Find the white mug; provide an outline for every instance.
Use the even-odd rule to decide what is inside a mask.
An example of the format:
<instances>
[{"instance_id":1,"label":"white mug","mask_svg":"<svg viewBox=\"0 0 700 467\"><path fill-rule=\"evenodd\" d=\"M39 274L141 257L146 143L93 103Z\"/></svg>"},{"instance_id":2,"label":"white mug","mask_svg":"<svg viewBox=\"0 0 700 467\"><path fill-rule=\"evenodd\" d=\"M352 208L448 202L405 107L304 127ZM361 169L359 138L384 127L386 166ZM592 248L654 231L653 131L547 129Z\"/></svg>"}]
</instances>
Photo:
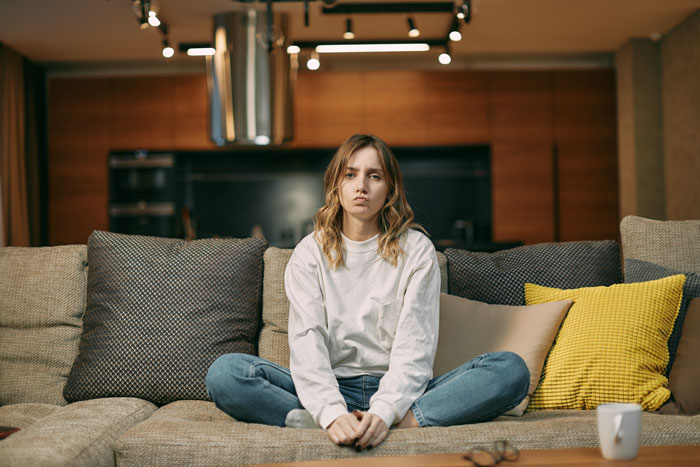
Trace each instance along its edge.
<instances>
[{"instance_id":1,"label":"white mug","mask_svg":"<svg viewBox=\"0 0 700 467\"><path fill-rule=\"evenodd\" d=\"M597 406L597 416L599 440L603 457L610 460L631 460L636 458L640 444L641 424L641 413L642 409L639 404L621 403L617 404L606 404Z\"/></svg>"}]
</instances>

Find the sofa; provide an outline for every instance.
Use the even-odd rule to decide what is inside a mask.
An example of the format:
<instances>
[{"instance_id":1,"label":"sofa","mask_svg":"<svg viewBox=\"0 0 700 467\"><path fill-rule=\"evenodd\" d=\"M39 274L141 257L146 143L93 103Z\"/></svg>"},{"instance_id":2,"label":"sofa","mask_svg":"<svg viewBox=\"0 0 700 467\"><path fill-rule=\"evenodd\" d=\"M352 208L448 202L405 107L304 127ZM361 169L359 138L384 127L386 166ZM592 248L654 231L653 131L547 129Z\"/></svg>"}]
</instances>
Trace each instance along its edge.
<instances>
[{"instance_id":1,"label":"sofa","mask_svg":"<svg viewBox=\"0 0 700 467\"><path fill-rule=\"evenodd\" d=\"M21 428L0 442L0 466L112 466L238 465L356 457L460 452L470 448L491 446L495 440L505 439L522 450L598 446L595 409L584 399L582 409L562 408L531 410L534 402L521 416L505 415L493 421L461 426L392 430L382 445L363 452L333 444L323 430L272 427L236 421L209 402L204 383L205 370L217 355L232 351L252 353L287 366L287 305L282 274L292 251L270 247L261 239L208 239L188 242L94 232L87 245L0 249L0 425ZM563 289L635 285L627 277L633 261L690 275L700 274L700 221L657 221L628 216L621 223L621 245L614 241L530 245L491 254L455 250L438 253L443 292L490 306L528 307L522 284L533 283ZM688 374L697 373L697 358L688 365L687 327L676 326L675 363L657 374L658 390L665 395L662 408L646 409L642 416L641 445L700 445L700 414L693 402L679 404L694 385L685 377L672 378L676 363ZM554 345L561 345L561 334L573 310L556 322L536 372L533 388L546 382ZM686 281L683 298L686 308L692 297ZM607 283L596 283L592 276L607 274ZM605 265L592 257L604 253ZM189 314L177 314L187 306Z\"/></svg>"}]
</instances>

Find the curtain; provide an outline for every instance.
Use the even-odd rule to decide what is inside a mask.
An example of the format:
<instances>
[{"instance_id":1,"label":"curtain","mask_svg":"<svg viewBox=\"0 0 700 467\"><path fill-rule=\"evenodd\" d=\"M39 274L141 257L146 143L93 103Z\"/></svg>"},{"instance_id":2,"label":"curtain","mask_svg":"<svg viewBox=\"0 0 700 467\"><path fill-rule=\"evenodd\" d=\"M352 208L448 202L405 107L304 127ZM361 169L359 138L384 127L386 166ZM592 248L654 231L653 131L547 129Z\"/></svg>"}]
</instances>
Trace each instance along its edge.
<instances>
[{"instance_id":1,"label":"curtain","mask_svg":"<svg viewBox=\"0 0 700 467\"><path fill-rule=\"evenodd\" d=\"M3 239L5 244L11 246L29 246L30 242L26 179L25 140L25 111L24 78L22 57L4 45L0 44L0 188L2 192L0 209L2 216Z\"/></svg>"},{"instance_id":2,"label":"curtain","mask_svg":"<svg viewBox=\"0 0 700 467\"><path fill-rule=\"evenodd\" d=\"M2 205L3 207L2 200L2 178L0 174L0 247L5 247L6 245L4 231L4 224L2 212Z\"/></svg>"},{"instance_id":3,"label":"curtain","mask_svg":"<svg viewBox=\"0 0 700 467\"><path fill-rule=\"evenodd\" d=\"M44 69L25 58L23 63L25 90L25 153L27 184L27 200L30 242L31 246L46 245L48 241L47 228L45 220L48 216L47 210L48 200L48 177L46 135L46 77Z\"/></svg>"}]
</instances>

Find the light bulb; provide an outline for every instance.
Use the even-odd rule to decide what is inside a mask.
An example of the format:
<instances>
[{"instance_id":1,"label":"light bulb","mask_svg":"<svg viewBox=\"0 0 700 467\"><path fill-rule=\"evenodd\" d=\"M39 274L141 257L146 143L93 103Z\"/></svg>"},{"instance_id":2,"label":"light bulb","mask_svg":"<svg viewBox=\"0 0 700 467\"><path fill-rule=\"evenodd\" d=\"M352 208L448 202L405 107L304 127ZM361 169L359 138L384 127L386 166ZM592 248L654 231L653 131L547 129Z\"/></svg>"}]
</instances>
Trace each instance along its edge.
<instances>
[{"instance_id":1,"label":"light bulb","mask_svg":"<svg viewBox=\"0 0 700 467\"><path fill-rule=\"evenodd\" d=\"M407 20L409 29L408 36L412 38L415 38L420 36L420 30L416 27L414 22L412 18L408 16Z\"/></svg>"},{"instance_id":2,"label":"light bulb","mask_svg":"<svg viewBox=\"0 0 700 467\"><path fill-rule=\"evenodd\" d=\"M151 26L156 27L160 26L161 22L153 12L149 12L154 14L149 16L148 21L148 22Z\"/></svg>"},{"instance_id":3,"label":"light bulb","mask_svg":"<svg viewBox=\"0 0 700 467\"><path fill-rule=\"evenodd\" d=\"M447 65L451 63L451 56L447 53L443 53L439 55L438 59L439 63L443 65Z\"/></svg>"},{"instance_id":4,"label":"light bulb","mask_svg":"<svg viewBox=\"0 0 700 467\"><path fill-rule=\"evenodd\" d=\"M355 35L352 28L352 20L348 18L346 21L346 30L343 35L343 38L347 40L355 39Z\"/></svg>"},{"instance_id":5,"label":"light bulb","mask_svg":"<svg viewBox=\"0 0 700 467\"><path fill-rule=\"evenodd\" d=\"M162 49L162 55L166 58L170 58L174 56L174 50L171 46L167 45Z\"/></svg>"},{"instance_id":6,"label":"light bulb","mask_svg":"<svg viewBox=\"0 0 700 467\"><path fill-rule=\"evenodd\" d=\"M311 57L307 62L307 65L306 63L308 69L314 71L319 69L320 67L320 62L318 58Z\"/></svg>"},{"instance_id":7,"label":"light bulb","mask_svg":"<svg viewBox=\"0 0 700 467\"><path fill-rule=\"evenodd\" d=\"M296 54L300 53L301 50L300 47L299 47L295 45L290 45L289 47L288 45L287 52L289 54Z\"/></svg>"},{"instance_id":8,"label":"light bulb","mask_svg":"<svg viewBox=\"0 0 700 467\"><path fill-rule=\"evenodd\" d=\"M454 30L449 33L449 39L452 41L456 42L461 40L462 38L462 36L460 32L456 30Z\"/></svg>"}]
</instances>

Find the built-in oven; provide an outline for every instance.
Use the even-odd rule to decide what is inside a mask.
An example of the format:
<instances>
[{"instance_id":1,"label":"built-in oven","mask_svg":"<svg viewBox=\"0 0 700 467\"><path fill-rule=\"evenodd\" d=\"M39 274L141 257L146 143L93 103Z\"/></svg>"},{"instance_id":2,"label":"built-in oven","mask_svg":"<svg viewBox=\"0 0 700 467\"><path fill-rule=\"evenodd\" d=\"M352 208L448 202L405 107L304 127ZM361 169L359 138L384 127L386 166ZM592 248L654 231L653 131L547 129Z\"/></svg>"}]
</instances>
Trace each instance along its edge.
<instances>
[{"instance_id":1,"label":"built-in oven","mask_svg":"<svg viewBox=\"0 0 700 467\"><path fill-rule=\"evenodd\" d=\"M175 155L162 153L150 154L145 151L137 151L130 153L116 153L109 156L110 203L109 208L110 230L119 233L172 237L177 236L176 182Z\"/></svg>"}]
</instances>

